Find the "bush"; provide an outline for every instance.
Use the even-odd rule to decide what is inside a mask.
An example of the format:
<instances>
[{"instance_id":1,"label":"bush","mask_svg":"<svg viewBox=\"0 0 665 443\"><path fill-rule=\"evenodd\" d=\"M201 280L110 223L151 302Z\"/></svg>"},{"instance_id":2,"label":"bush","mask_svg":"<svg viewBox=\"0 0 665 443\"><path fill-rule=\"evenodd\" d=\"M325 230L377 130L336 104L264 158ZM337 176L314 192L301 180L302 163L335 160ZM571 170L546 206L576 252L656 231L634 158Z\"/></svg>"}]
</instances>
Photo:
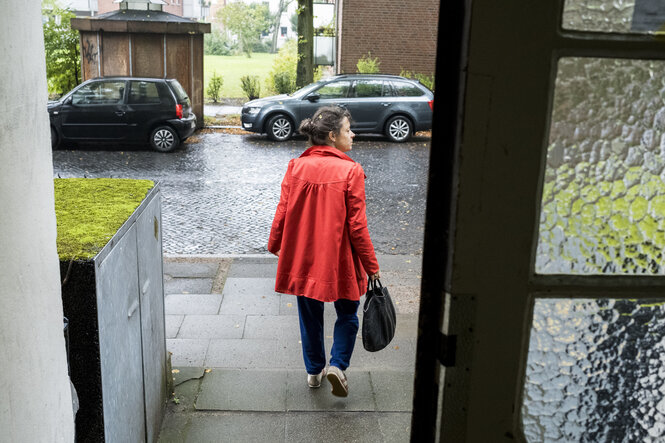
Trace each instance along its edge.
<instances>
[{"instance_id":1,"label":"bush","mask_svg":"<svg viewBox=\"0 0 665 443\"><path fill-rule=\"evenodd\" d=\"M259 98L260 94L260 84L258 76L250 76L246 75L241 77L241 86L243 90L247 96L249 100L253 100Z\"/></svg>"},{"instance_id":2,"label":"bush","mask_svg":"<svg viewBox=\"0 0 665 443\"><path fill-rule=\"evenodd\" d=\"M268 77L266 81L268 90L272 92L285 93L290 93L296 90L297 47L297 39L291 39L284 44L279 50Z\"/></svg>"},{"instance_id":3,"label":"bush","mask_svg":"<svg viewBox=\"0 0 665 443\"><path fill-rule=\"evenodd\" d=\"M357 63L357 72L361 74L376 74L380 72L379 66L381 62L379 61L378 57L371 58L371 52L368 52L368 54L360 58Z\"/></svg>"},{"instance_id":4,"label":"bush","mask_svg":"<svg viewBox=\"0 0 665 443\"><path fill-rule=\"evenodd\" d=\"M252 44L252 52L257 53L270 53L272 48L272 43L269 41L257 41Z\"/></svg>"},{"instance_id":5,"label":"bush","mask_svg":"<svg viewBox=\"0 0 665 443\"><path fill-rule=\"evenodd\" d=\"M208 86L206 90L208 97L212 99L216 103L217 103L221 93L221 89L223 85L223 78L221 75L217 75L215 71L209 81Z\"/></svg>"},{"instance_id":6,"label":"bush","mask_svg":"<svg viewBox=\"0 0 665 443\"><path fill-rule=\"evenodd\" d=\"M204 34L204 55L235 55L238 51L238 45L228 39L226 35L218 31L214 30L209 34Z\"/></svg>"},{"instance_id":7,"label":"bush","mask_svg":"<svg viewBox=\"0 0 665 443\"><path fill-rule=\"evenodd\" d=\"M400 76L417 80L433 92L434 92L435 88L435 78L434 74L428 76L424 74L420 73L415 73L402 69L400 73Z\"/></svg>"},{"instance_id":8,"label":"bush","mask_svg":"<svg viewBox=\"0 0 665 443\"><path fill-rule=\"evenodd\" d=\"M280 94L289 94L295 90L295 79L287 72L279 72L273 75L273 79L275 91Z\"/></svg>"}]
</instances>

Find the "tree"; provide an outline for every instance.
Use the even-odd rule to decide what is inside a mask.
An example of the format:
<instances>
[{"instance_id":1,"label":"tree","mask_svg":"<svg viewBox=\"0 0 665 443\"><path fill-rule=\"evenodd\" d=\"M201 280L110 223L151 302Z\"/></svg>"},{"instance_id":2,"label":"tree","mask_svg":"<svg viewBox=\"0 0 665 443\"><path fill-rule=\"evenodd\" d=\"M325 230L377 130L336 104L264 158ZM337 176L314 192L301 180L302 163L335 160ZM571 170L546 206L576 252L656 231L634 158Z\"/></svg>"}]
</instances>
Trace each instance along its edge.
<instances>
[{"instance_id":1,"label":"tree","mask_svg":"<svg viewBox=\"0 0 665 443\"><path fill-rule=\"evenodd\" d=\"M284 12L293 1L294 0L279 0L278 8L272 19L272 23L273 31L271 52L274 53L277 51L277 42L278 36L280 31L281 17Z\"/></svg>"},{"instance_id":2,"label":"tree","mask_svg":"<svg viewBox=\"0 0 665 443\"><path fill-rule=\"evenodd\" d=\"M298 27L298 59L296 75L296 84L299 88L313 82L313 0L298 0L298 17L297 21Z\"/></svg>"},{"instance_id":3,"label":"tree","mask_svg":"<svg viewBox=\"0 0 665 443\"><path fill-rule=\"evenodd\" d=\"M80 63L79 32L71 29L70 20L75 16L69 9L60 7L55 0L42 0L42 13L46 19L43 25L44 41L46 60L46 69L48 89L49 93L57 93L62 94L70 90L81 82Z\"/></svg>"},{"instance_id":4,"label":"tree","mask_svg":"<svg viewBox=\"0 0 665 443\"><path fill-rule=\"evenodd\" d=\"M218 13L218 16L221 20L225 28L237 36L240 44L241 50L250 58L254 44L260 42L261 33L268 30L270 25L268 6L265 4L253 4L249 5L241 2L236 2L225 5Z\"/></svg>"}]
</instances>

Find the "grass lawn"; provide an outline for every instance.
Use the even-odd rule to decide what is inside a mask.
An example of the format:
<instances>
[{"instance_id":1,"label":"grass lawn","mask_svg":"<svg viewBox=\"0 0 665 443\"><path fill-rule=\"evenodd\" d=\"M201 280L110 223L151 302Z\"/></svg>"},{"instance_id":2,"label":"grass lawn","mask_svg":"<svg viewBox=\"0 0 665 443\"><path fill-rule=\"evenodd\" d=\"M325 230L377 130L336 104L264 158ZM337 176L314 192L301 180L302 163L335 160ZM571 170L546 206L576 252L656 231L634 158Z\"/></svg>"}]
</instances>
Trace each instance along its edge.
<instances>
[{"instance_id":1,"label":"grass lawn","mask_svg":"<svg viewBox=\"0 0 665 443\"><path fill-rule=\"evenodd\" d=\"M223 77L222 98L247 98L241 88L240 78L245 75L258 75L260 79L261 91L260 96L267 96L265 81L272 66L276 54L260 53L253 53L250 59L244 55L232 56L224 56L204 55L204 95L208 102L206 90L209 80L215 71Z\"/></svg>"}]
</instances>

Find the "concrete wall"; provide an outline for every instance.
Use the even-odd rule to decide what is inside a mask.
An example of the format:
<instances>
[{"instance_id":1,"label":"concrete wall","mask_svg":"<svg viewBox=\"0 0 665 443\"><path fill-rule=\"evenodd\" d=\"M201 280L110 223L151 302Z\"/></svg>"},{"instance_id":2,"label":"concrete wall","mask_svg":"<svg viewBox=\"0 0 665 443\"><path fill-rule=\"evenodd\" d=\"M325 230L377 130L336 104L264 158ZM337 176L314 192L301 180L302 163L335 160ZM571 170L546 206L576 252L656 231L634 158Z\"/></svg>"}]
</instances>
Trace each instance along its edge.
<instances>
[{"instance_id":1,"label":"concrete wall","mask_svg":"<svg viewBox=\"0 0 665 443\"><path fill-rule=\"evenodd\" d=\"M376 0L369 2L365 0L338 0L337 18L338 22L338 73L355 73L357 61L371 50L371 58L378 57L381 63L380 67L381 73L398 74L403 69L432 76L435 70L439 0Z\"/></svg>"},{"instance_id":2,"label":"concrete wall","mask_svg":"<svg viewBox=\"0 0 665 443\"><path fill-rule=\"evenodd\" d=\"M11 105L12 111L0 113L0 227L0 290L2 307L0 311L0 390L2 397L0 404L0 440L10 442L71 442L75 438L71 396L67 369L60 290L60 278L56 245L56 224L54 208L52 159L46 102L47 94L40 1L29 0L25 2L4 2L0 21L3 37L0 41L0 59L11 62L4 65L0 94L4 102Z\"/></svg>"}]
</instances>

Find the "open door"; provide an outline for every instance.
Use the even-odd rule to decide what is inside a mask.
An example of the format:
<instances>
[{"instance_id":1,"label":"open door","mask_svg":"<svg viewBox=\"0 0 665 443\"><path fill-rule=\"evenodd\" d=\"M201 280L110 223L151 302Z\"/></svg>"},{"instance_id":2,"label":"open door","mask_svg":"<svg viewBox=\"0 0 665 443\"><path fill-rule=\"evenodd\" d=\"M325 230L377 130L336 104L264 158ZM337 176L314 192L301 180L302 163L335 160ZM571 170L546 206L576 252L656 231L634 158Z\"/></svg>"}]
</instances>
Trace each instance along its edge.
<instances>
[{"instance_id":1,"label":"open door","mask_svg":"<svg viewBox=\"0 0 665 443\"><path fill-rule=\"evenodd\" d=\"M441 2L434 124L423 262L423 279L411 441L480 442L521 441L662 441L665 437L665 218L665 42L658 36L665 23L665 3L653 0L584 0L514 1L477 0Z\"/></svg>"}]
</instances>

